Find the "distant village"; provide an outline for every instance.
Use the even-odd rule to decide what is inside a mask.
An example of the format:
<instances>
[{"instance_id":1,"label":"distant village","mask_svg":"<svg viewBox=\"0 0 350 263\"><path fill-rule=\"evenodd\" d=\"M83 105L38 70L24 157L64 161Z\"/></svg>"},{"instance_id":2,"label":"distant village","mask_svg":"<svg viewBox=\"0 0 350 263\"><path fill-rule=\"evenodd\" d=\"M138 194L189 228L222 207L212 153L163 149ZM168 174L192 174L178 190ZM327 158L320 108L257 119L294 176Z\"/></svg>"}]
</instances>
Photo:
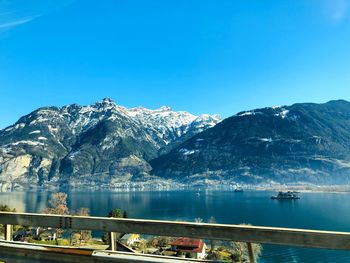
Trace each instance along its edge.
<instances>
[{"instance_id":1,"label":"distant village","mask_svg":"<svg viewBox=\"0 0 350 263\"><path fill-rule=\"evenodd\" d=\"M113 233L115 241L115 250L124 252L149 254L187 258L202 260L209 260L227 262L247 262L248 258L247 248L245 243L224 241L204 240L185 237L170 237L142 235L135 233ZM40 244L68 246L77 246L83 248L106 250L111 248L110 233L105 233L101 238L93 237L91 231L83 230L78 231L39 227L30 227L14 226L13 240L17 241ZM89 216L89 210L86 208L81 208L73 213L70 213L67 206L67 195L64 193L53 194L49 202L50 206L42 211L47 214L54 214L65 215L72 214L80 216ZM127 218L127 212L120 209L114 209L109 212L108 217L119 218ZM0 205L0 211L11 212L15 212L16 210L5 205ZM253 250L257 256L261 254L261 246L258 244L254 244ZM199 217L194 220L199 223L204 222ZM215 218L210 218L208 223L215 223Z\"/></svg>"},{"instance_id":2,"label":"distant village","mask_svg":"<svg viewBox=\"0 0 350 263\"><path fill-rule=\"evenodd\" d=\"M121 234L115 233L119 236L116 242L116 251L135 253L149 254L187 258L202 260L203 259L227 262L246 262L247 256L245 250L244 243L231 242L226 244L219 242L216 247L212 246L214 241L205 241L200 239L196 239L183 237L176 238L155 236L157 237L144 237L139 234ZM101 249L106 250L110 248L107 240L103 237L102 239L92 238L90 233L82 233L74 232L71 236L66 233L60 237L56 229L35 227L17 230L13 235L14 241L18 241L42 244L53 244L84 247L89 248ZM259 252L261 247L254 248Z\"/></svg>"}]
</instances>

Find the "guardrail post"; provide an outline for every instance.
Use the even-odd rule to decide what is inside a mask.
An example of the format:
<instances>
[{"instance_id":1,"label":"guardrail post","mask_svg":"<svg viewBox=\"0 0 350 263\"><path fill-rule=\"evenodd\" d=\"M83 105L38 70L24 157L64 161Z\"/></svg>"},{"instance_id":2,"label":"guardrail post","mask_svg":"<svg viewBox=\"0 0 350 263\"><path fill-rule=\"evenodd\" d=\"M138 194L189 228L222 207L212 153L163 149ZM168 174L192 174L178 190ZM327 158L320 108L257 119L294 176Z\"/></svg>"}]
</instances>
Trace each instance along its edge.
<instances>
[{"instance_id":1,"label":"guardrail post","mask_svg":"<svg viewBox=\"0 0 350 263\"><path fill-rule=\"evenodd\" d=\"M111 252L112 251L116 251L116 240L115 236L116 237L114 232L109 232L109 239L110 245L109 243L110 247Z\"/></svg>"},{"instance_id":2,"label":"guardrail post","mask_svg":"<svg viewBox=\"0 0 350 263\"><path fill-rule=\"evenodd\" d=\"M252 245L250 242L247 242L248 253L249 257L249 263L256 263L255 257Z\"/></svg>"},{"instance_id":3,"label":"guardrail post","mask_svg":"<svg viewBox=\"0 0 350 263\"><path fill-rule=\"evenodd\" d=\"M13 230L12 225L8 224L5 224L4 227L4 239L7 241L12 241Z\"/></svg>"}]
</instances>

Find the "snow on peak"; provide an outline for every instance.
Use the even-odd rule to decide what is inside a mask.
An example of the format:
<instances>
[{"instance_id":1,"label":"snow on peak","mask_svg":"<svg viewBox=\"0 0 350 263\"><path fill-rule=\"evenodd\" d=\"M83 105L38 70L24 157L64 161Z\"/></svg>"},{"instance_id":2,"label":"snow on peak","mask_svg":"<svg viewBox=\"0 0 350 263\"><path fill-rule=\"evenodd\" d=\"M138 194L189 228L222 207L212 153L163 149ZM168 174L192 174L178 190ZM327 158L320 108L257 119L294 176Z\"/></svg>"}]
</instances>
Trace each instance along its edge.
<instances>
[{"instance_id":1,"label":"snow on peak","mask_svg":"<svg viewBox=\"0 0 350 263\"><path fill-rule=\"evenodd\" d=\"M146 109L139 107L137 108L133 108L127 111L127 114L131 117L138 120L143 124L147 126L152 126L155 128L159 128L164 127L164 129L173 128L178 128L189 124L196 119L196 116L186 112L180 112L182 111L177 112L173 111L168 107L163 107L159 109L153 110Z\"/></svg>"},{"instance_id":2,"label":"snow on peak","mask_svg":"<svg viewBox=\"0 0 350 263\"><path fill-rule=\"evenodd\" d=\"M155 137L162 138L163 142L167 144L175 139L180 137L190 131L196 133L203 131L204 129L212 127L222 120L218 115L213 115L205 114L198 116L192 114L184 111L173 111L170 107L164 106L158 109L152 110L141 107L133 108L127 110L127 114L132 118L142 123L143 126L150 129Z\"/></svg>"},{"instance_id":3,"label":"snow on peak","mask_svg":"<svg viewBox=\"0 0 350 263\"><path fill-rule=\"evenodd\" d=\"M221 121L221 119L220 115L215 114L213 115L206 114L203 114L199 115L196 119L197 123L199 121L205 122L203 121L214 122L216 123L214 124L216 124Z\"/></svg>"},{"instance_id":4,"label":"snow on peak","mask_svg":"<svg viewBox=\"0 0 350 263\"><path fill-rule=\"evenodd\" d=\"M279 105L274 106L270 107L273 109L278 109L282 107Z\"/></svg>"},{"instance_id":5,"label":"snow on peak","mask_svg":"<svg viewBox=\"0 0 350 263\"><path fill-rule=\"evenodd\" d=\"M153 109L148 109L140 106L135 108L125 109L127 110L129 115L134 117L138 115L153 115L157 114L162 113L166 114L172 112L172 110L171 108L167 106L163 106L158 109L152 110Z\"/></svg>"},{"instance_id":6,"label":"snow on peak","mask_svg":"<svg viewBox=\"0 0 350 263\"><path fill-rule=\"evenodd\" d=\"M93 106L97 107L99 109L107 109L105 110L111 109L117 107L117 105L112 99L108 98L104 98L104 99L101 100L103 101L100 101L94 104Z\"/></svg>"},{"instance_id":7,"label":"snow on peak","mask_svg":"<svg viewBox=\"0 0 350 263\"><path fill-rule=\"evenodd\" d=\"M220 116L216 115L203 114L199 116L194 115L190 113L183 111L172 111L170 107L164 106L155 110L151 110L140 107L129 109L127 112L129 116L139 120L144 124L153 126L158 128L163 126L167 129L172 128L178 128L191 125L193 123L203 123L207 126L213 126L222 120L221 119Z\"/></svg>"},{"instance_id":8,"label":"snow on peak","mask_svg":"<svg viewBox=\"0 0 350 263\"><path fill-rule=\"evenodd\" d=\"M102 99L102 103L113 104L117 104L112 100L114 99L108 98L110 97L106 97Z\"/></svg>"},{"instance_id":9,"label":"snow on peak","mask_svg":"<svg viewBox=\"0 0 350 263\"><path fill-rule=\"evenodd\" d=\"M162 111L172 111L172 108L167 106L162 106L157 110Z\"/></svg>"},{"instance_id":10,"label":"snow on peak","mask_svg":"<svg viewBox=\"0 0 350 263\"><path fill-rule=\"evenodd\" d=\"M201 131L205 130L205 129L213 127L220 122L221 122L221 119L219 115L215 115L203 114L199 116L191 123L191 127L195 128L196 130Z\"/></svg>"},{"instance_id":11,"label":"snow on peak","mask_svg":"<svg viewBox=\"0 0 350 263\"><path fill-rule=\"evenodd\" d=\"M128 108L117 105L111 98L104 98L104 99L91 105L81 106L77 104L71 104L60 108L56 107L47 107L41 108L28 115L24 120L23 126L32 125L33 127L29 133L31 138L35 135L40 136L40 132L44 134L47 128L54 138L59 138L59 132L58 127L68 127L74 136L93 127L101 121L106 120L113 122L125 121L130 125L136 125L141 128L144 128L151 140L166 144L176 140L185 134L189 132L193 135L206 129L214 126L221 121L220 116L216 115L203 114L199 116L183 111L175 111L167 106L163 106L157 109L149 109L142 107ZM42 136L36 139L42 142L48 139ZM13 130L19 126L9 126L8 131Z\"/></svg>"}]
</instances>

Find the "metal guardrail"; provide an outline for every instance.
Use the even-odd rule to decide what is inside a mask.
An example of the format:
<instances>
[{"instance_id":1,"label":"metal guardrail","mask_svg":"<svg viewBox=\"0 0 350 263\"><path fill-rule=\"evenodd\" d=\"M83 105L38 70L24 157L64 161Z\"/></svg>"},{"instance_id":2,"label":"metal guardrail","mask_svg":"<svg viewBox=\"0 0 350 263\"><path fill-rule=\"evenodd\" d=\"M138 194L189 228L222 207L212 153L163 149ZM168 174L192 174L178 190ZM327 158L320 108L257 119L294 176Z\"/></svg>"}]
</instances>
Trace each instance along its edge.
<instances>
[{"instance_id":1,"label":"metal guardrail","mask_svg":"<svg viewBox=\"0 0 350 263\"><path fill-rule=\"evenodd\" d=\"M95 230L109 232L113 243L113 232L145 234L178 237L188 237L212 240L226 240L247 243L251 262L255 262L254 254L252 250L251 243L274 244L315 248L350 250L350 233L346 232L323 231L300 229L252 226L242 225L231 225L183 222L131 219L125 219L101 217L90 217L37 214L0 212L0 224L5 224L5 239L10 240L12 236L11 231L11 225L34 226L68 229L81 230Z\"/></svg>"},{"instance_id":2,"label":"metal guardrail","mask_svg":"<svg viewBox=\"0 0 350 263\"><path fill-rule=\"evenodd\" d=\"M199 260L193 259L181 258L165 256L124 252L116 252L108 250L97 250L84 248L80 248L57 246L48 245L30 244L22 242L0 241L0 261L3 260L6 262L17 262L17 260L21 260L20 262L28 261L32 263L44 262L61 263L67 262L72 263L119 263L121 262L126 263L143 263L147 262L152 263L198 263ZM213 261L207 260L200 260L200 262L203 263L213 263Z\"/></svg>"}]
</instances>

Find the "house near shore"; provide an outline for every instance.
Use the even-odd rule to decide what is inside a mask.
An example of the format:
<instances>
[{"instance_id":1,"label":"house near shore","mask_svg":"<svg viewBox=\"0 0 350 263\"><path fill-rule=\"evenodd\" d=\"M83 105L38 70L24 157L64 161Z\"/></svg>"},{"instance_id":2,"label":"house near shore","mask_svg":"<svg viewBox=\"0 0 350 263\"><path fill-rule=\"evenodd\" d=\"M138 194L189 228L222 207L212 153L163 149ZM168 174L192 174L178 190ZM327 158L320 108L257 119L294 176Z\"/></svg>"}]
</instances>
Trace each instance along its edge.
<instances>
[{"instance_id":1,"label":"house near shore","mask_svg":"<svg viewBox=\"0 0 350 263\"><path fill-rule=\"evenodd\" d=\"M183 238L178 238L172 242L170 243L172 251L177 252L178 257L179 256L183 256L188 258L199 259L204 259L206 255L206 245L202 240L198 239L185 238L181 237Z\"/></svg>"},{"instance_id":2,"label":"house near shore","mask_svg":"<svg viewBox=\"0 0 350 263\"><path fill-rule=\"evenodd\" d=\"M121 239L127 246L131 246L140 241L141 239L140 235L138 234L128 234L124 235Z\"/></svg>"}]
</instances>

